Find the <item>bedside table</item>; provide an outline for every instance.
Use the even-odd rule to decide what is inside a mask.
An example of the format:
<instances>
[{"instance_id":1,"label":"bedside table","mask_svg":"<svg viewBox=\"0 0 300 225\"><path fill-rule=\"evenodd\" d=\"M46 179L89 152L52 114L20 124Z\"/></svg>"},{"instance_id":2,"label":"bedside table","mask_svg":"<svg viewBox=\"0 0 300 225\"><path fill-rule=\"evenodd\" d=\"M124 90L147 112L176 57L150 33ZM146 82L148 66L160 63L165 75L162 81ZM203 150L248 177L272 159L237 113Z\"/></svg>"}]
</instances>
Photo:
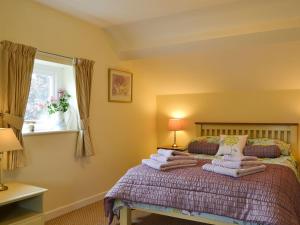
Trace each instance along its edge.
<instances>
[{"instance_id":1,"label":"bedside table","mask_svg":"<svg viewBox=\"0 0 300 225\"><path fill-rule=\"evenodd\" d=\"M159 149L166 149L171 150L182 151L186 151L186 148L182 146L173 147L171 146L160 146L156 148Z\"/></svg>"},{"instance_id":2,"label":"bedside table","mask_svg":"<svg viewBox=\"0 0 300 225\"><path fill-rule=\"evenodd\" d=\"M8 190L0 192L0 225L44 225L43 206L43 193L47 191L47 189L42 188L30 185L19 183L7 183Z\"/></svg>"}]
</instances>

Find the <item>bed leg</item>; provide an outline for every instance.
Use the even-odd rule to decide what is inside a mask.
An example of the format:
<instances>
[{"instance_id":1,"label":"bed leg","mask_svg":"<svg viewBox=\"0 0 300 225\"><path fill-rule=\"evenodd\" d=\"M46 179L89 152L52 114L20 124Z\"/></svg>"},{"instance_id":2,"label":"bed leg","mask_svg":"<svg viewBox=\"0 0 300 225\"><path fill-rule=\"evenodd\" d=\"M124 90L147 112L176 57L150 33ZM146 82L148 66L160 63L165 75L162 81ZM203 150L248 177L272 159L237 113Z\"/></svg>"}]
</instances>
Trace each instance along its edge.
<instances>
[{"instance_id":1,"label":"bed leg","mask_svg":"<svg viewBox=\"0 0 300 225\"><path fill-rule=\"evenodd\" d=\"M131 209L127 207L122 207L120 211L120 225L131 225Z\"/></svg>"}]
</instances>

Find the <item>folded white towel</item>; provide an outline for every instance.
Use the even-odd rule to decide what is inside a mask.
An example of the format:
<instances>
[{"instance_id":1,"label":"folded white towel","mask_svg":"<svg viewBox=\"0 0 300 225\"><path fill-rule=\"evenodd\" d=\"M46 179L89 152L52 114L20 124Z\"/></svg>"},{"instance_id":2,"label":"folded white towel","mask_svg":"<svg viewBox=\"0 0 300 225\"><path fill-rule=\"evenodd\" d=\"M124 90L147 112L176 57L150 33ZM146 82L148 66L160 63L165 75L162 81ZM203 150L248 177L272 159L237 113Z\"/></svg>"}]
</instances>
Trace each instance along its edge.
<instances>
[{"instance_id":1,"label":"folded white towel","mask_svg":"<svg viewBox=\"0 0 300 225\"><path fill-rule=\"evenodd\" d=\"M206 164L202 166L203 170L204 170L230 176L235 177L239 177L252 174L254 173L261 172L265 170L266 166L264 165L257 166L245 169L234 169L226 168L219 166L218 166L211 164Z\"/></svg>"},{"instance_id":2,"label":"folded white towel","mask_svg":"<svg viewBox=\"0 0 300 225\"><path fill-rule=\"evenodd\" d=\"M174 156L167 157L159 154L152 154L150 157L151 159L161 162L165 163L170 161L179 160L195 160L197 159L193 156L178 155Z\"/></svg>"},{"instance_id":3,"label":"folded white towel","mask_svg":"<svg viewBox=\"0 0 300 225\"><path fill-rule=\"evenodd\" d=\"M186 156L190 155L189 153L178 151L166 149L158 149L157 152L159 154L166 157L174 156L179 155Z\"/></svg>"},{"instance_id":4,"label":"folded white towel","mask_svg":"<svg viewBox=\"0 0 300 225\"><path fill-rule=\"evenodd\" d=\"M228 155L224 155L222 159L224 160L231 161L253 161L258 160L258 158L254 156L238 156Z\"/></svg>"},{"instance_id":5,"label":"folded white towel","mask_svg":"<svg viewBox=\"0 0 300 225\"><path fill-rule=\"evenodd\" d=\"M178 160L166 163L159 162L155 160L151 159L143 159L141 163L150 167L159 170L163 170L161 171L172 169L185 167L196 166L197 164L197 160Z\"/></svg>"},{"instance_id":6,"label":"folded white towel","mask_svg":"<svg viewBox=\"0 0 300 225\"><path fill-rule=\"evenodd\" d=\"M263 165L264 164L260 161L230 161L219 159L214 159L213 161L212 159L212 164L218 166L224 167L227 168L236 169L240 169L247 168L255 166Z\"/></svg>"}]
</instances>

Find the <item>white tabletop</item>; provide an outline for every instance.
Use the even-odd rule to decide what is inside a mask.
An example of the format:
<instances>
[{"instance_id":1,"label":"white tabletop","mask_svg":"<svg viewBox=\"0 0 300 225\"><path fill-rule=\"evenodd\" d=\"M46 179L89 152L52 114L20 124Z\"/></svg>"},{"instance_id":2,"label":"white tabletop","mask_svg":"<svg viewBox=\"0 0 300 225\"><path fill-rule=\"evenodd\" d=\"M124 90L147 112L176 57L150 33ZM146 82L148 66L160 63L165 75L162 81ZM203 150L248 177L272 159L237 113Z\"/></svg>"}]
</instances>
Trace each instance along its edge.
<instances>
[{"instance_id":1,"label":"white tabletop","mask_svg":"<svg viewBox=\"0 0 300 225\"><path fill-rule=\"evenodd\" d=\"M47 189L42 188L34 186L15 182L16 183L8 183L4 185L8 186L8 190L2 191L0 191L0 206L6 205L11 203L19 201L25 199L33 197L41 194L47 191Z\"/></svg>"}]
</instances>

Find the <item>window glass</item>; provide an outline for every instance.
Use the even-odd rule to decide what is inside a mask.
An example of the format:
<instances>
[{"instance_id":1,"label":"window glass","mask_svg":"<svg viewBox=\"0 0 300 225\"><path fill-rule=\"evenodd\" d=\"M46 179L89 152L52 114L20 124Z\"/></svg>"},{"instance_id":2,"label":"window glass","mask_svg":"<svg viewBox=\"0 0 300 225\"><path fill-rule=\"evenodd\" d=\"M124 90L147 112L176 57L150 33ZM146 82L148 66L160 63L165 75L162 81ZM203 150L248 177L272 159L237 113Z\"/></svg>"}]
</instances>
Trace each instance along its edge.
<instances>
[{"instance_id":1,"label":"window glass","mask_svg":"<svg viewBox=\"0 0 300 225\"><path fill-rule=\"evenodd\" d=\"M78 128L78 113L76 97L74 73L73 72L73 67L69 65L59 64L41 60L35 60L31 83L30 91L25 116L25 121L23 129L23 133L38 131L73 130Z\"/></svg>"},{"instance_id":2,"label":"window glass","mask_svg":"<svg viewBox=\"0 0 300 225\"><path fill-rule=\"evenodd\" d=\"M33 73L32 76L31 87L26 110L25 120L30 120L34 121L39 120L42 115L44 110L45 104L51 97L52 96L54 96L55 89L54 84L55 80L54 75L47 74L43 73Z\"/></svg>"}]
</instances>

